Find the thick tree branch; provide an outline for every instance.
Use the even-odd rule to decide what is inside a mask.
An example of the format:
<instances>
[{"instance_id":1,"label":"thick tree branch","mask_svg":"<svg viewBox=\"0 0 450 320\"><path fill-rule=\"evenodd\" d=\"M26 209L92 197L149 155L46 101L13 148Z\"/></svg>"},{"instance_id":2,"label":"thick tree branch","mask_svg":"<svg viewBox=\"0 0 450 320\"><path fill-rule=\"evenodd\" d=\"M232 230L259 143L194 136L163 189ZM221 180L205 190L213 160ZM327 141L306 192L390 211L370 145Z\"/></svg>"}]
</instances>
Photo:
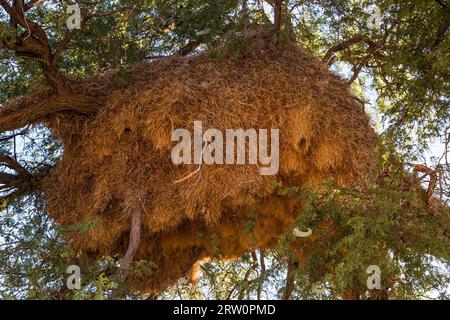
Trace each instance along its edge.
<instances>
[{"instance_id":1,"label":"thick tree branch","mask_svg":"<svg viewBox=\"0 0 450 320\"><path fill-rule=\"evenodd\" d=\"M16 175L0 172L0 185L11 187L18 181L19 177Z\"/></svg>"},{"instance_id":2,"label":"thick tree branch","mask_svg":"<svg viewBox=\"0 0 450 320\"><path fill-rule=\"evenodd\" d=\"M282 20L282 0L275 0L274 3L274 18L275 30L276 34L279 34L281 30Z\"/></svg>"},{"instance_id":3,"label":"thick tree branch","mask_svg":"<svg viewBox=\"0 0 450 320\"><path fill-rule=\"evenodd\" d=\"M136 207L133 212L131 218L131 226L129 236L129 241L127 250L124 256L120 261L120 267L118 275L119 281L121 283L125 282L127 278L129 269L132 263L140 242L142 225L142 208ZM111 293L108 298L109 300L116 299L119 292L118 289L114 289Z\"/></svg>"},{"instance_id":4,"label":"thick tree branch","mask_svg":"<svg viewBox=\"0 0 450 320\"><path fill-rule=\"evenodd\" d=\"M9 141L7 140L14 139L16 137L20 136L26 133L27 129L27 128L25 129L6 136L0 137L0 142Z\"/></svg>"},{"instance_id":5,"label":"thick tree branch","mask_svg":"<svg viewBox=\"0 0 450 320\"><path fill-rule=\"evenodd\" d=\"M351 77L347 82L348 85L350 85L356 80L360 73L362 69L368 62L371 57L371 54L369 54L360 61L353 69L353 73Z\"/></svg>"},{"instance_id":6,"label":"thick tree branch","mask_svg":"<svg viewBox=\"0 0 450 320\"><path fill-rule=\"evenodd\" d=\"M25 12L33 8L46 1L47 0L32 0L30 1L24 5L24 8Z\"/></svg>"},{"instance_id":7,"label":"thick tree branch","mask_svg":"<svg viewBox=\"0 0 450 320\"><path fill-rule=\"evenodd\" d=\"M99 99L90 98L90 97L67 94L50 97L44 99L32 95L21 99L14 104L0 109L0 132L14 130L25 126L43 121L49 115L57 112L66 111L71 111L83 114L95 113L100 108Z\"/></svg>"},{"instance_id":8,"label":"thick tree branch","mask_svg":"<svg viewBox=\"0 0 450 320\"><path fill-rule=\"evenodd\" d=\"M55 53L53 53L47 35L41 26L25 17L25 12L31 8L43 2L44 1L31 1L24 5L23 1L14 1L12 6L7 0L0 0L0 4L9 16L13 24L22 26L26 31L13 37L9 37L0 39L1 44L5 47L15 51L17 58L33 60L39 62L48 84L53 88L56 94L49 94L49 98L37 95L22 99L6 107L0 109L0 132L20 128L28 124L32 124L40 121L50 114L61 111L72 111L80 113L91 113L96 111L99 106L98 99L75 95L70 92L67 87L64 79L58 67L58 61L64 49L76 34L77 30L70 31L67 35L56 48ZM132 6L104 12L91 13L84 18L82 24L85 25L88 21L94 17L102 17L132 9Z\"/></svg>"},{"instance_id":9,"label":"thick tree branch","mask_svg":"<svg viewBox=\"0 0 450 320\"><path fill-rule=\"evenodd\" d=\"M15 171L21 176L27 177L31 176L27 169L26 169L17 161L11 157L7 155L3 154L0 154L0 165L4 165L10 169Z\"/></svg>"},{"instance_id":10,"label":"thick tree branch","mask_svg":"<svg viewBox=\"0 0 450 320\"><path fill-rule=\"evenodd\" d=\"M134 9L133 8L132 6L122 8L103 12L91 13L84 17L80 24L81 28L82 29L92 18L97 17L103 17L116 14L122 12L130 10ZM67 33L67 34L63 40L59 43L55 50L54 59L58 60L60 56L66 47L80 30L76 29L74 29Z\"/></svg>"},{"instance_id":11,"label":"thick tree branch","mask_svg":"<svg viewBox=\"0 0 450 320\"><path fill-rule=\"evenodd\" d=\"M328 65L332 64L334 60L334 54L337 52L347 49L353 45L356 44L364 42L374 43L365 36L363 35L357 35L349 39L338 43L330 48L322 59L322 62Z\"/></svg>"},{"instance_id":12,"label":"thick tree branch","mask_svg":"<svg viewBox=\"0 0 450 320\"><path fill-rule=\"evenodd\" d=\"M0 0L0 4L4 9L13 21L20 24L24 27L26 27L25 21L24 21L23 17L19 16L19 15L8 2L7 0Z\"/></svg>"},{"instance_id":13,"label":"thick tree branch","mask_svg":"<svg viewBox=\"0 0 450 320\"><path fill-rule=\"evenodd\" d=\"M260 300L263 286L263 284L266 272L265 261L265 251L262 249L261 248L259 252L260 256L260 263L259 261L260 269L260 279L257 290L257 300Z\"/></svg>"}]
</instances>

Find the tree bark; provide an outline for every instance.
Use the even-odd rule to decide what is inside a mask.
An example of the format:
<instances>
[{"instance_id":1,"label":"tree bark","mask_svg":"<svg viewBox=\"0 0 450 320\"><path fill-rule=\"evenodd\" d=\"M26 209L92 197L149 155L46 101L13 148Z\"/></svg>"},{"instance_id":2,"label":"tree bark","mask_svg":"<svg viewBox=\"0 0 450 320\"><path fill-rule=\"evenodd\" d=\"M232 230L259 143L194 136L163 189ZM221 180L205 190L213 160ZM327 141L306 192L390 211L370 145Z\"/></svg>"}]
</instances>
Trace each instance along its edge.
<instances>
[{"instance_id":1,"label":"tree bark","mask_svg":"<svg viewBox=\"0 0 450 320\"><path fill-rule=\"evenodd\" d=\"M281 298L283 300L289 300L290 297L294 289L295 279L295 264L294 259L292 256L288 256L288 267L287 271L286 282L283 294Z\"/></svg>"},{"instance_id":2,"label":"tree bark","mask_svg":"<svg viewBox=\"0 0 450 320\"><path fill-rule=\"evenodd\" d=\"M133 212L131 220L131 227L129 237L129 244L125 256L121 259L120 263L120 267L123 271L130 267L139 245L140 239L142 219L142 210L139 208Z\"/></svg>"},{"instance_id":3,"label":"tree bark","mask_svg":"<svg viewBox=\"0 0 450 320\"><path fill-rule=\"evenodd\" d=\"M45 99L41 99L37 96L32 96L21 99L11 105L8 105L0 110L0 132L8 131L24 127L29 124L33 124L42 121L49 115L57 112L66 111L71 111L83 114L95 113L99 109L100 105L99 100L91 97L65 94L63 95L57 95Z\"/></svg>"},{"instance_id":4,"label":"tree bark","mask_svg":"<svg viewBox=\"0 0 450 320\"><path fill-rule=\"evenodd\" d=\"M275 0L274 7L274 18L275 30L276 34L279 34L281 30L282 20L282 0Z\"/></svg>"},{"instance_id":5,"label":"tree bark","mask_svg":"<svg viewBox=\"0 0 450 320\"><path fill-rule=\"evenodd\" d=\"M129 241L127 250L124 256L120 261L120 267L118 271L117 277L120 285L124 283L127 279L129 269L133 261L135 255L139 246L141 236L142 220L142 208L137 208L132 212L131 222L131 226L129 236ZM107 300L113 300L118 298L119 288L115 288L117 289L112 290Z\"/></svg>"}]
</instances>

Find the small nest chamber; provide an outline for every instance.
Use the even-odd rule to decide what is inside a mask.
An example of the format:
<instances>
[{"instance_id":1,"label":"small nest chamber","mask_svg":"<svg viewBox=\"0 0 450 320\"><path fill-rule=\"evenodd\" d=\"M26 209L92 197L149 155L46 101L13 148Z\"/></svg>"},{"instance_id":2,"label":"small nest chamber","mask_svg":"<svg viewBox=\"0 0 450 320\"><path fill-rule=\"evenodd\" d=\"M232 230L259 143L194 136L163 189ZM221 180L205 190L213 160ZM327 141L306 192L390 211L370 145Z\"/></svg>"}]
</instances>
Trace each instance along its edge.
<instances>
[{"instance_id":1,"label":"small nest chamber","mask_svg":"<svg viewBox=\"0 0 450 320\"><path fill-rule=\"evenodd\" d=\"M133 79L131 85L108 92L104 106L93 117L61 112L48 118L47 124L64 145L64 156L43 183L49 213L61 226L70 227L83 222L92 226L86 230L69 232L72 248L94 256L123 255L128 247L131 216L135 210L142 210L142 235L135 259L150 261L155 269L148 277L134 281L136 287L149 292L162 290L183 275L198 261L206 257L237 257L254 248L270 248L276 245L279 236L301 211L299 202L276 195L274 180L306 188L325 178L333 178L343 184L350 183L369 170L372 151L376 136L362 107L350 94L346 83L328 70L327 66L292 43L274 46L269 36L258 34L246 38L247 49L233 54L223 54L221 58L210 52L188 57L173 57L135 66L129 73ZM171 138L173 129L184 128L192 132L194 121L202 121L203 129L216 128L225 133L225 129L280 129L280 166L277 176L260 175L260 165L219 165L173 164L170 153L176 144ZM114 77L106 76L83 80L85 85L97 85L99 81L113 81ZM249 218L256 222L250 234L247 229ZM305 252L297 250L299 258Z\"/></svg>"}]
</instances>

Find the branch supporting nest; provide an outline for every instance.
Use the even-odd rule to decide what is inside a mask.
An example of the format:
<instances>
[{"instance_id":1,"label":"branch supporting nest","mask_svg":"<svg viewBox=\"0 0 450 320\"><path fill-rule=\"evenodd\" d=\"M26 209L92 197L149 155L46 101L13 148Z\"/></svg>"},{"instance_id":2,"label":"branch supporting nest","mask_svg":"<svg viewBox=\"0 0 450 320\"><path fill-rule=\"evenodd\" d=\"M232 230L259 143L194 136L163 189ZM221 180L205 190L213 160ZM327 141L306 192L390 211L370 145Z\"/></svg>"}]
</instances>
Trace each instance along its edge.
<instances>
[{"instance_id":1,"label":"branch supporting nest","mask_svg":"<svg viewBox=\"0 0 450 320\"><path fill-rule=\"evenodd\" d=\"M9 131L23 127L29 124L33 124L42 121L49 115L57 112L66 111L71 111L83 114L95 113L99 108L99 100L90 97L67 94L64 94L41 100L39 99L29 99L25 98L20 100L13 104L0 109L0 132Z\"/></svg>"},{"instance_id":2,"label":"branch supporting nest","mask_svg":"<svg viewBox=\"0 0 450 320\"><path fill-rule=\"evenodd\" d=\"M23 1L14 1L12 7L7 0L0 0L0 4L8 14L13 24L22 26L26 31L18 35L14 38L1 39L1 42L5 47L15 51L17 57L37 61L40 63L43 72L48 82L57 93L61 88L62 84L61 75L57 67L57 62L52 52L49 40L45 31L40 25L28 19L25 14L30 6L27 7L23 5ZM36 1L33 5L37 4Z\"/></svg>"},{"instance_id":3,"label":"branch supporting nest","mask_svg":"<svg viewBox=\"0 0 450 320\"><path fill-rule=\"evenodd\" d=\"M7 192L2 196L0 196L0 208L12 200L23 195L32 193L34 191L39 188L43 175L34 175L31 173L15 159L5 154L0 154L0 167L4 167L9 170L13 171L16 173L0 172L0 191Z\"/></svg>"},{"instance_id":4,"label":"branch supporting nest","mask_svg":"<svg viewBox=\"0 0 450 320\"><path fill-rule=\"evenodd\" d=\"M274 18L275 30L276 34L280 34L282 23L282 0L275 0L274 3Z\"/></svg>"},{"instance_id":5,"label":"branch supporting nest","mask_svg":"<svg viewBox=\"0 0 450 320\"><path fill-rule=\"evenodd\" d=\"M127 278L129 269L130 269L140 243L141 236L142 222L142 209L138 206L133 212L131 219L131 226L129 236L129 241L127 250L125 254L120 261L120 266L118 276L119 283L121 284L125 282ZM116 299L118 294L118 289L114 289L109 296L109 299Z\"/></svg>"},{"instance_id":6,"label":"branch supporting nest","mask_svg":"<svg viewBox=\"0 0 450 320\"><path fill-rule=\"evenodd\" d=\"M351 47L352 45L364 42L366 42L370 41L366 36L360 35L358 35L346 40L338 43L330 48L322 59L322 62L330 66L333 64L334 60L334 54L337 52L342 51Z\"/></svg>"},{"instance_id":7,"label":"branch supporting nest","mask_svg":"<svg viewBox=\"0 0 450 320\"><path fill-rule=\"evenodd\" d=\"M411 167L417 172L421 172L430 177L430 180L426 193L428 200L433 197L433 192L436 186L438 172L428 167L424 164L410 164Z\"/></svg>"}]
</instances>

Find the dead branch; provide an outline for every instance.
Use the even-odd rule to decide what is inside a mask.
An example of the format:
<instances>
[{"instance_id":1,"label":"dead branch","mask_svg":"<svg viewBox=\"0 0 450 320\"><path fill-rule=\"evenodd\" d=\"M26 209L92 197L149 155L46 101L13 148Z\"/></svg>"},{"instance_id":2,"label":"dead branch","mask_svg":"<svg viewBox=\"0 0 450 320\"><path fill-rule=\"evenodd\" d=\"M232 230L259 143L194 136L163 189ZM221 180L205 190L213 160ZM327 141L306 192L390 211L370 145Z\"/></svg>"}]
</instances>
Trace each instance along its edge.
<instances>
[{"instance_id":1,"label":"dead branch","mask_svg":"<svg viewBox=\"0 0 450 320\"><path fill-rule=\"evenodd\" d=\"M294 285L296 264L293 257L292 256L288 256L287 267L287 273L284 290L281 299L284 300L289 300L290 296L291 296L294 289Z\"/></svg>"},{"instance_id":2,"label":"dead branch","mask_svg":"<svg viewBox=\"0 0 450 320\"><path fill-rule=\"evenodd\" d=\"M24 10L25 12L37 6L47 0L31 0L31 1L25 4L24 6Z\"/></svg>"},{"instance_id":3,"label":"dead branch","mask_svg":"<svg viewBox=\"0 0 450 320\"><path fill-rule=\"evenodd\" d=\"M274 18L275 30L276 34L279 34L281 29L282 21L282 0L275 0L274 3Z\"/></svg>"},{"instance_id":4,"label":"dead branch","mask_svg":"<svg viewBox=\"0 0 450 320\"><path fill-rule=\"evenodd\" d=\"M139 245L140 239L142 219L142 209L136 209L132 214L128 248L125 255L120 262L120 267L123 271L130 267Z\"/></svg>"},{"instance_id":5,"label":"dead branch","mask_svg":"<svg viewBox=\"0 0 450 320\"><path fill-rule=\"evenodd\" d=\"M4 165L10 169L15 171L21 176L27 177L32 175L28 172L28 170L23 167L20 163L11 157L7 155L3 154L0 154L0 165Z\"/></svg>"},{"instance_id":6,"label":"dead branch","mask_svg":"<svg viewBox=\"0 0 450 320\"><path fill-rule=\"evenodd\" d=\"M0 185L2 185L8 187L8 188L15 184L16 181L18 181L18 176L16 175L0 172Z\"/></svg>"}]
</instances>

